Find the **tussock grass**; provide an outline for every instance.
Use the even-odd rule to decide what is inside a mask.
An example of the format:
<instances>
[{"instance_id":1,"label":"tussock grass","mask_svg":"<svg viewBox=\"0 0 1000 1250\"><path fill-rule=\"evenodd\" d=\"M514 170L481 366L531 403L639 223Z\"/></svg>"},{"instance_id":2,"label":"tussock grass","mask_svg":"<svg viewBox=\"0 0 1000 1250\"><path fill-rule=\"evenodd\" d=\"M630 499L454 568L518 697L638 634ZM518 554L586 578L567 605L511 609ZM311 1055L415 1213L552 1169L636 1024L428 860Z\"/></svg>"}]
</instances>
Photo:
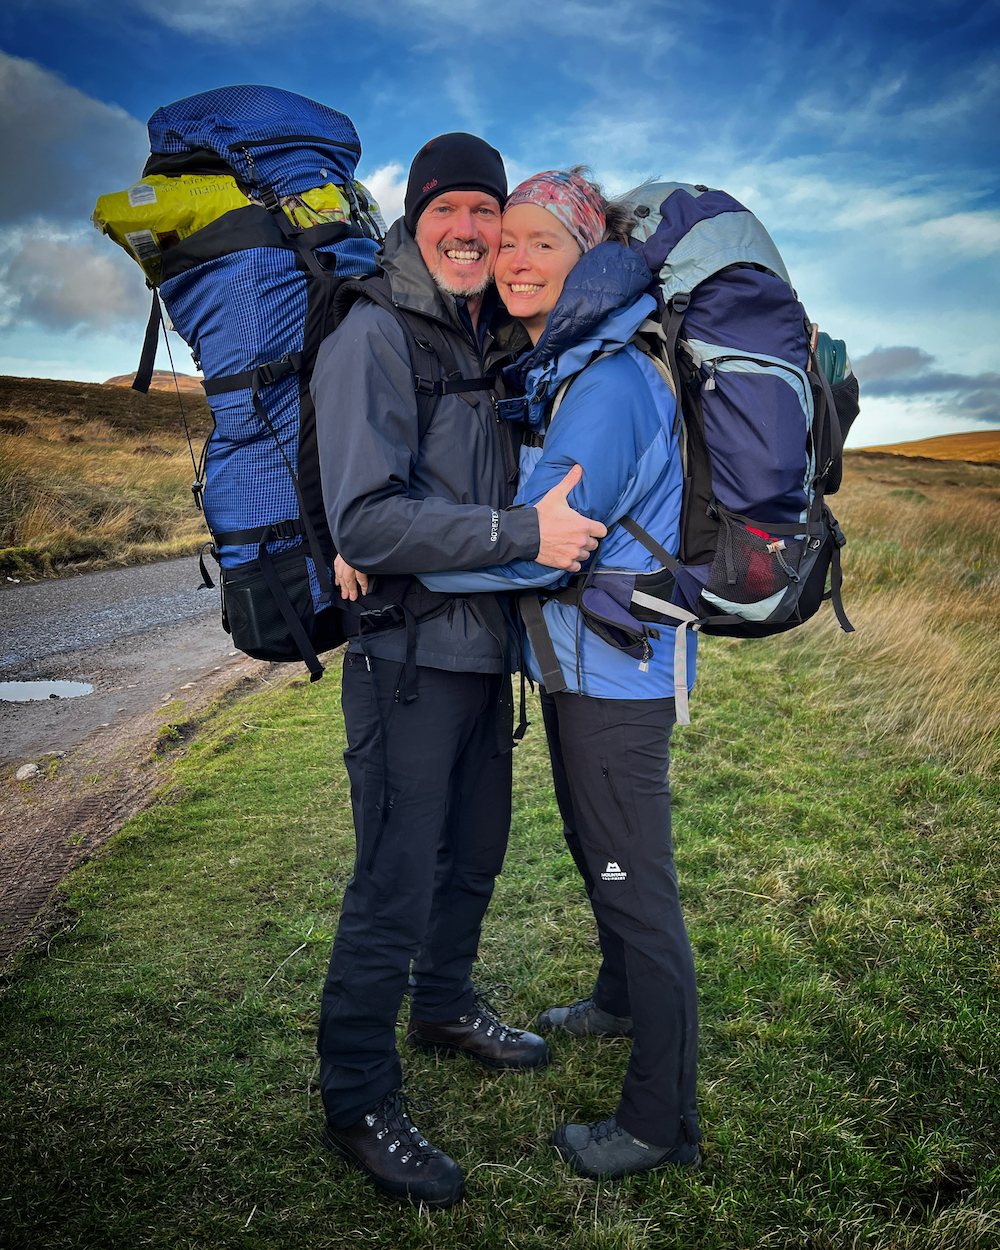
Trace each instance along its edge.
<instances>
[{"instance_id":1,"label":"tussock grass","mask_svg":"<svg viewBox=\"0 0 1000 1250\"><path fill-rule=\"evenodd\" d=\"M692 727L674 735L675 856L699 974L702 1023L700 1084L706 1166L692 1177L658 1173L599 1186L568 1174L545 1141L564 1119L594 1119L613 1110L629 1049L624 1039L553 1039L554 1066L534 1074L490 1074L460 1059L405 1053L406 1081L425 1090L439 1115L430 1135L466 1168L469 1200L433 1216L386 1203L317 1144L322 1122L313 1049L320 987L354 849L335 669L324 682L270 692L215 714L196 740L178 748L170 797L135 820L101 858L74 877L68 900L77 925L19 963L0 1006L0 1171L5 1249L134 1246L335 1250L358 1246L447 1250L584 1250L992 1250L1000 1241L1000 1037L994 1023L1000 929L1000 869L996 856L1000 788L920 757L889 737L872 749L863 714L809 651L774 641L704 645ZM599 960L589 905L560 833L537 706L532 731L517 752L513 842L485 927L478 983L509 982L508 1020L527 1026L544 1007L588 992Z\"/></svg>"},{"instance_id":2,"label":"tussock grass","mask_svg":"<svg viewBox=\"0 0 1000 1250\"><path fill-rule=\"evenodd\" d=\"M193 471L174 396L140 396L120 388L40 382L35 390L20 379L4 379L7 409L0 427L0 573L28 576L109 565L139 563L192 553L208 538L202 517L194 507L190 491ZM207 405L198 396L185 396L185 407L198 448L207 428Z\"/></svg>"},{"instance_id":3,"label":"tussock grass","mask_svg":"<svg viewBox=\"0 0 1000 1250\"><path fill-rule=\"evenodd\" d=\"M935 753L964 767L994 776L1000 771L1000 469L954 462L908 461L902 457L849 454L843 490L831 502L849 540L844 552L845 604L858 633L844 637L826 609L807 627L810 653L822 657L831 678L845 683L845 697L865 704L867 730L872 741L885 734L901 735L912 747ZM793 650L803 646L802 630L788 634L786 645Z\"/></svg>"}]
</instances>

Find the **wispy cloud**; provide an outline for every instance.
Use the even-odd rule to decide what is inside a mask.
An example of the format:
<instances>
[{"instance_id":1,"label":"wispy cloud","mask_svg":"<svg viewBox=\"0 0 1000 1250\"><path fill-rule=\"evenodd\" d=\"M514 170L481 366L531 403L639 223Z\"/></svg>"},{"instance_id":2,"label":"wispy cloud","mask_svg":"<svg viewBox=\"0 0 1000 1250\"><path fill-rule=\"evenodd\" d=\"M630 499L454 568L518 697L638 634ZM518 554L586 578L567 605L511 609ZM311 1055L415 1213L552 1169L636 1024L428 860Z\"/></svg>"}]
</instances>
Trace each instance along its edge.
<instances>
[{"instance_id":1,"label":"wispy cloud","mask_svg":"<svg viewBox=\"0 0 1000 1250\"><path fill-rule=\"evenodd\" d=\"M514 42L539 29L560 34L565 39L600 37L620 47L664 50L673 44L683 29L684 17L692 8L678 0L621 0L613 5L575 0L551 0L543 5L534 0L457 0L445 7L440 0L373 0L364 7L364 19L380 26L405 31L422 46L459 47L468 58L471 35L509 33ZM135 0L134 7L163 25L192 36L232 43L253 42L274 23L274 5L267 0ZM359 16L354 0L313 0L308 16L314 22L319 14Z\"/></svg>"},{"instance_id":2,"label":"wispy cloud","mask_svg":"<svg viewBox=\"0 0 1000 1250\"><path fill-rule=\"evenodd\" d=\"M387 226L403 214L404 200L408 171L397 161L368 172L361 168L358 175L359 179L371 193L377 203Z\"/></svg>"}]
</instances>

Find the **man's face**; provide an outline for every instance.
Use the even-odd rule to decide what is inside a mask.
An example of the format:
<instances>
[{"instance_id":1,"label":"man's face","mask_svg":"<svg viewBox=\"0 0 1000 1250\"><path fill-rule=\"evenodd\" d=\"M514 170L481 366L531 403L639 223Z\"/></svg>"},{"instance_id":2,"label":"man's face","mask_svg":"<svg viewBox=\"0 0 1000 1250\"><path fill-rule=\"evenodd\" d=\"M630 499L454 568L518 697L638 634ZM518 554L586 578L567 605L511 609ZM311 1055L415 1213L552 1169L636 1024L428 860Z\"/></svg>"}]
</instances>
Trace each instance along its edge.
<instances>
[{"instance_id":1,"label":"man's face","mask_svg":"<svg viewBox=\"0 0 1000 1250\"><path fill-rule=\"evenodd\" d=\"M500 206L495 197L479 191L449 191L432 200L418 219L415 237L423 259L436 284L447 293L457 296L468 297L482 294L490 284L500 242L501 228Z\"/></svg>"}]
</instances>

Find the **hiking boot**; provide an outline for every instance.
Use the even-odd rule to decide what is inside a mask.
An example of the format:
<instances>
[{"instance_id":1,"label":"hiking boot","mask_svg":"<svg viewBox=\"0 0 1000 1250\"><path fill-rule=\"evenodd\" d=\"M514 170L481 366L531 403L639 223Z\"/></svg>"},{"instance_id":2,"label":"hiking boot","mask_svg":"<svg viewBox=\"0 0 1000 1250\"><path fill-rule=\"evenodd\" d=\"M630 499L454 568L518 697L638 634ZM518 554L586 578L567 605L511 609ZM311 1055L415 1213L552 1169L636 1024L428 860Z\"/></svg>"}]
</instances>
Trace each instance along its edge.
<instances>
[{"instance_id":1,"label":"hiking boot","mask_svg":"<svg viewBox=\"0 0 1000 1250\"><path fill-rule=\"evenodd\" d=\"M345 1128L335 1128L327 1122L323 1136L324 1144L367 1175L378 1189L389 1196L415 1205L421 1202L431 1208L447 1208L459 1201L465 1192L463 1172L457 1163L441 1151L431 1146L411 1120L407 1108L407 1099L400 1088L387 1095L356 1123Z\"/></svg>"},{"instance_id":2,"label":"hiking boot","mask_svg":"<svg viewBox=\"0 0 1000 1250\"><path fill-rule=\"evenodd\" d=\"M526 1069L547 1066L551 1057L547 1043L540 1036L502 1024L495 1010L483 996L477 995L474 1010L454 1020L433 1023L410 1019L407 1026L407 1039L411 1048L445 1052L459 1052L490 1068L498 1070Z\"/></svg>"},{"instance_id":3,"label":"hiking boot","mask_svg":"<svg viewBox=\"0 0 1000 1250\"><path fill-rule=\"evenodd\" d=\"M576 1036L596 1035L633 1037L633 1023L631 1017L617 1017L599 1008L591 997L575 1001L569 1006L549 1008L538 1017L537 1027L541 1034L556 1029L564 1030Z\"/></svg>"},{"instance_id":4,"label":"hiking boot","mask_svg":"<svg viewBox=\"0 0 1000 1250\"><path fill-rule=\"evenodd\" d=\"M619 1126L614 1115L608 1119L590 1125L572 1124L561 1126L548 1139L564 1161L572 1166L577 1173L592 1179L613 1178L666 1166L695 1170L701 1163L699 1146L686 1143L672 1148L664 1148L648 1144L633 1136Z\"/></svg>"}]
</instances>

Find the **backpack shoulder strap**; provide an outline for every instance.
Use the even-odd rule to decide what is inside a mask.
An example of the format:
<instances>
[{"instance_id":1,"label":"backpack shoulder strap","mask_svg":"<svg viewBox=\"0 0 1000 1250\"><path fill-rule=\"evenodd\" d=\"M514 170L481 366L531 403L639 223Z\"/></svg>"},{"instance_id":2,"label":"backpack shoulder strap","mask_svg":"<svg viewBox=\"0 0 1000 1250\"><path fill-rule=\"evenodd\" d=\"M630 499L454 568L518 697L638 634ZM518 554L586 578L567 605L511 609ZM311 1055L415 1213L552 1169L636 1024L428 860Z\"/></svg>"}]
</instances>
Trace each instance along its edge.
<instances>
[{"instance_id":1,"label":"backpack shoulder strap","mask_svg":"<svg viewBox=\"0 0 1000 1250\"><path fill-rule=\"evenodd\" d=\"M476 402L471 392L493 390L500 374L470 378L463 376L443 329L431 319L397 305L392 299L390 282L383 273L371 278L345 282L337 291L334 304L334 324L338 326L358 299L367 299L391 315L398 323L404 335L411 363L419 416L419 428L421 436L425 433L438 398L447 394L459 394L473 407Z\"/></svg>"},{"instance_id":2,"label":"backpack shoulder strap","mask_svg":"<svg viewBox=\"0 0 1000 1250\"><path fill-rule=\"evenodd\" d=\"M372 277L344 282L334 296L333 327L339 326L355 303L363 299L376 305L395 319L403 333L411 365L417 402L419 435L424 436L437 398L430 378L438 371L437 356L432 347L424 341L418 340L408 315L393 303L389 279L380 271Z\"/></svg>"},{"instance_id":3,"label":"backpack shoulder strap","mask_svg":"<svg viewBox=\"0 0 1000 1250\"><path fill-rule=\"evenodd\" d=\"M612 352L596 353L581 369L564 379L560 384L546 414L545 429L539 433L533 433L528 445L543 447L545 432L551 424L563 402L570 388L585 370L590 365L606 357L615 354Z\"/></svg>"},{"instance_id":4,"label":"backpack shoulder strap","mask_svg":"<svg viewBox=\"0 0 1000 1250\"><path fill-rule=\"evenodd\" d=\"M676 400L677 392L676 384L669 363L669 356L666 348L667 336L660 322L651 318L643 322L629 342L648 359L667 386Z\"/></svg>"}]
</instances>

